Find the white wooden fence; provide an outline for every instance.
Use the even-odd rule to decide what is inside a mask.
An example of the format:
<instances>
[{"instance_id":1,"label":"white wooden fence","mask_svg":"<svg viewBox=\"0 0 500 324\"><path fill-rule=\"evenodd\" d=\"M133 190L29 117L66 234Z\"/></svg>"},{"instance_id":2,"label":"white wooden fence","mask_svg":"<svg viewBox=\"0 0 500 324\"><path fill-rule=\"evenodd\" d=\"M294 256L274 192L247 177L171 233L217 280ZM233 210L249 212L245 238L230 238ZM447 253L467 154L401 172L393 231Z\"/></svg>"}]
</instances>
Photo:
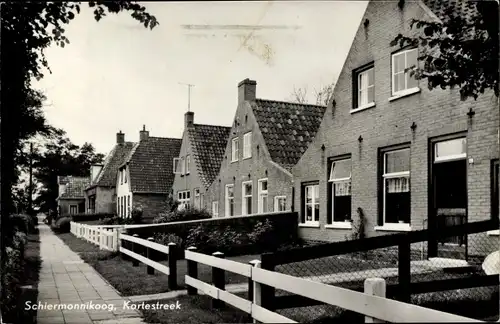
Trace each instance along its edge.
<instances>
[{"instance_id":1,"label":"white wooden fence","mask_svg":"<svg viewBox=\"0 0 500 324\"><path fill-rule=\"evenodd\" d=\"M110 226L90 225L74 222L70 222L70 229L71 233L80 238L84 239L89 242L99 246L101 249L111 251L118 251L119 243L119 233L123 230L123 226Z\"/></svg>"}]
</instances>

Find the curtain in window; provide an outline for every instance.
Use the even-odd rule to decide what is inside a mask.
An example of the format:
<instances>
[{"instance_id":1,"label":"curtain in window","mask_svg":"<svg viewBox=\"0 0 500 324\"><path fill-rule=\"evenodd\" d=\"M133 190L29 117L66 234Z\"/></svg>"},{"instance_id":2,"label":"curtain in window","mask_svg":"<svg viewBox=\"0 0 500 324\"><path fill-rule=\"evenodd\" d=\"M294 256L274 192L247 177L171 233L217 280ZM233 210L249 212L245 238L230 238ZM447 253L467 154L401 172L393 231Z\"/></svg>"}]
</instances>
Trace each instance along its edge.
<instances>
[{"instance_id":1,"label":"curtain in window","mask_svg":"<svg viewBox=\"0 0 500 324\"><path fill-rule=\"evenodd\" d=\"M396 193L409 192L409 179L406 177L402 177L400 178L392 178L386 179L387 185L387 193Z\"/></svg>"}]
</instances>

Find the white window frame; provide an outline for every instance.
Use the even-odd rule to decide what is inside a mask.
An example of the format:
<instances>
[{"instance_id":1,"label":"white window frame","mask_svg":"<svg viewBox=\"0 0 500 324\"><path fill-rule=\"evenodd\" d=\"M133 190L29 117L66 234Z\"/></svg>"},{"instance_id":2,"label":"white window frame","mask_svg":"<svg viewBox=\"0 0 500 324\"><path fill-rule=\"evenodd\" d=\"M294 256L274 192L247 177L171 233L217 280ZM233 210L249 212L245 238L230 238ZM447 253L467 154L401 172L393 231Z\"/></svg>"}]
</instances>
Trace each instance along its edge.
<instances>
[{"instance_id":1,"label":"white window frame","mask_svg":"<svg viewBox=\"0 0 500 324\"><path fill-rule=\"evenodd\" d=\"M418 57L418 48L411 48L411 49L400 51L392 54L391 57L392 64L391 65L391 79L392 87L391 91L393 97L408 94L413 92L418 89L418 81L417 86L412 88L408 88L408 80L410 71L404 72L405 69L409 68L407 60L407 54L413 51L417 51L417 59ZM402 73L407 74L409 75L405 77L405 88L399 91L395 91L395 76ZM403 54L405 58L405 67L403 71L395 73L395 58ZM418 58L416 63L418 66Z\"/></svg>"},{"instance_id":2,"label":"white window frame","mask_svg":"<svg viewBox=\"0 0 500 324\"><path fill-rule=\"evenodd\" d=\"M373 101L362 104L361 101L362 97L362 93L365 92L367 93L370 88L374 88L375 83L373 79L373 85L369 85L365 88L362 88L361 81L361 77L366 74L366 76L369 71L373 70L373 74L374 72L374 66L372 66L368 68L359 72L357 78L358 85L357 90L357 105L356 109L360 109L367 108L370 106L374 105L375 101L375 98L373 98Z\"/></svg>"},{"instance_id":3,"label":"white window frame","mask_svg":"<svg viewBox=\"0 0 500 324\"><path fill-rule=\"evenodd\" d=\"M70 204L69 207L69 214L72 215L78 214L78 205L72 204ZM74 214L71 212L72 207L75 207L76 211Z\"/></svg>"},{"instance_id":4,"label":"white window frame","mask_svg":"<svg viewBox=\"0 0 500 324\"><path fill-rule=\"evenodd\" d=\"M245 133L243 137L243 159L247 159L252 157L252 131Z\"/></svg>"},{"instance_id":5,"label":"white window frame","mask_svg":"<svg viewBox=\"0 0 500 324\"><path fill-rule=\"evenodd\" d=\"M219 217L219 202L217 201L212 201L212 216L215 217Z\"/></svg>"},{"instance_id":6,"label":"white window frame","mask_svg":"<svg viewBox=\"0 0 500 324\"><path fill-rule=\"evenodd\" d=\"M191 158L190 160L190 155L187 155L186 158L186 173L185 173L186 175L190 174L190 166L191 162L190 164Z\"/></svg>"},{"instance_id":7,"label":"white window frame","mask_svg":"<svg viewBox=\"0 0 500 324\"><path fill-rule=\"evenodd\" d=\"M187 207L188 209L190 206L190 191L188 190L181 190L183 191L178 191L178 199L177 199L179 203L178 210L183 210ZM184 197L181 196L185 193Z\"/></svg>"},{"instance_id":8,"label":"white window frame","mask_svg":"<svg viewBox=\"0 0 500 324\"><path fill-rule=\"evenodd\" d=\"M274 211L277 212L282 212L287 211L286 204L286 199L287 197L283 195L279 195L281 196L275 196L274 199ZM285 200L285 210L280 211L279 209L280 203L279 205L279 200L280 200L283 199Z\"/></svg>"},{"instance_id":9,"label":"white window frame","mask_svg":"<svg viewBox=\"0 0 500 324\"><path fill-rule=\"evenodd\" d=\"M230 207L230 201L232 201L233 207L233 213L235 209L234 202L234 184L227 184L225 187L225 216L228 217L234 216L235 215L230 215L229 211L230 211L229 205ZM231 188L233 189L233 193L232 197L230 197L228 196L229 188Z\"/></svg>"},{"instance_id":10,"label":"white window frame","mask_svg":"<svg viewBox=\"0 0 500 324\"><path fill-rule=\"evenodd\" d=\"M253 200L253 181L249 180L251 181L246 181L242 182L242 215L250 215L250 214L247 213L247 198L250 198L250 204L252 204ZM245 185L246 185L249 184L251 185L251 190L250 195L245 195ZM252 212L251 214L253 213L252 207L254 206L250 205L251 210Z\"/></svg>"},{"instance_id":11,"label":"white window frame","mask_svg":"<svg viewBox=\"0 0 500 324\"><path fill-rule=\"evenodd\" d=\"M236 137L231 140L231 162L235 162L238 161L239 155L239 139L240 138Z\"/></svg>"},{"instance_id":12,"label":"white window frame","mask_svg":"<svg viewBox=\"0 0 500 324\"><path fill-rule=\"evenodd\" d=\"M269 203L268 199L269 199L268 191L268 187L269 183L268 182L268 178L258 179L258 214L267 213L269 212ZM263 198L264 196L267 197L267 204L266 209L267 209L264 213L264 209ZM267 183L267 187L266 190L262 190L262 185L263 181Z\"/></svg>"},{"instance_id":13,"label":"white window frame","mask_svg":"<svg viewBox=\"0 0 500 324\"><path fill-rule=\"evenodd\" d=\"M335 220L335 184L349 182L351 186L351 191L352 189L352 158L351 157L347 158L343 158L330 161L330 170L328 182L328 185L331 186L331 197L328 198L331 199L331 223L327 224L328 225L338 226L342 228L347 227L351 227L350 221L346 226L345 221L341 221ZM345 160L350 160L351 169L349 177L339 178L333 178L333 168L335 163L342 161L347 161ZM352 199L352 190L350 193L351 199Z\"/></svg>"},{"instance_id":14,"label":"white window frame","mask_svg":"<svg viewBox=\"0 0 500 324\"><path fill-rule=\"evenodd\" d=\"M174 158L173 159L173 173L176 174L181 174L181 173L179 166L181 162L181 159L178 157Z\"/></svg>"},{"instance_id":15,"label":"white window frame","mask_svg":"<svg viewBox=\"0 0 500 324\"><path fill-rule=\"evenodd\" d=\"M181 160L180 164L181 162L181 170L180 174L183 175L185 174L185 158L183 157L181 157L180 162Z\"/></svg>"},{"instance_id":16,"label":"white window frame","mask_svg":"<svg viewBox=\"0 0 500 324\"><path fill-rule=\"evenodd\" d=\"M467 152L466 152L459 154L455 154L439 157L438 157L437 153L437 148L439 143L449 142L459 140L465 140L465 144L467 149L467 138L465 137L458 137L460 138L455 138L447 140L444 140L434 143L434 163L447 162L465 159L467 158Z\"/></svg>"},{"instance_id":17,"label":"white window frame","mask_svg":"<svg viewBox=\"0 0 500 324\"><path fill-rule=\"evenodd\" d=\"M319 183L314 183L316 184L309 184L304 186L304 202L303 200L304 208L304 224L308 225L319 226L319 217L321 215L316 215L316 212L315 205L320 205L319 190ZM309 204L307 202L307 191L309 187L312 187L312 202ZM312 220L307 220L307 205L313 205L312 206ZM316 197L314 187L318 186L318 197ZM314 220L317 218L318 220Z\"/></svg>"},{"instance_id":18,"label":"white window frame","mask_svg":"<svg viewBox=\"0 0 500 324\"><path fill-rule=\"evenodd\" d=\"M383 224L382 228L397 230L410 230L411 216L410 214L410 223L390 223L386 222L386 187L387 187L386 183L387 179L399 178L404 177L408 179L409 192L411 196L411 185L409 182L411 180L410 175L411 170L405 171L386 173L386 166L387 154L388 154L400 151L409 150L411 149L408 147L402 148L388 151L384 152L383 157L383 172L382 176L383 180L383 189L382 187L383 195ZM410 163L411 161L411 150L410 152ZM410 168L411 169L411 164L409 164Z\"/></svg>"}]
</instances>

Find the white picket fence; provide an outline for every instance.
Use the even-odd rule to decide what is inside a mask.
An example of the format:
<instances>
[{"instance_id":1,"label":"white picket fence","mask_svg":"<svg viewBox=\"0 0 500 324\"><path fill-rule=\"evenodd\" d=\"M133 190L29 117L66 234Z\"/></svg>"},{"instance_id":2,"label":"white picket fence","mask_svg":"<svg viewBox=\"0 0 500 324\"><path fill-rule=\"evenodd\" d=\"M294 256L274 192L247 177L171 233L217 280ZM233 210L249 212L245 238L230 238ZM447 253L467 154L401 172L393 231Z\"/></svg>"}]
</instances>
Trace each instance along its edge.
<instances>
[{"instance_id":1,"label":"white picket fence","mask_svg":"<svg viewBox=\"0 0 500 324\"><path fill-rule=\"evenodd\" d=\"M121 225L117 226L108 226L90 225L74 222L70 222L70 229L71 233L78 237L83 239L100 247L100 249L111 251L118 251L119 247L119 234L125 227Z\"/></svg>"}]
</instances>

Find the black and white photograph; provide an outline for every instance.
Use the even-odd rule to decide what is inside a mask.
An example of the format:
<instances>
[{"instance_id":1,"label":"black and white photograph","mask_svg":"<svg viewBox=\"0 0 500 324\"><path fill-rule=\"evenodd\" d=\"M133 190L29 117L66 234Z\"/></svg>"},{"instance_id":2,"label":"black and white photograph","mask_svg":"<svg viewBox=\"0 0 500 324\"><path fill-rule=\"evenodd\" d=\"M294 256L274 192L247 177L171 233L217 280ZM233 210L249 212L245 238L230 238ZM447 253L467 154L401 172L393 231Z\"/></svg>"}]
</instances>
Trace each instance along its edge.
<instances>
[{"instance_id":1,"label":"black and white photograph","mask_svg":"<svg viewBox=\"0 0 500 324\"><path fill-rule=\"evenodd\" d=\"M9 1L0 2L0 98L1 102L0 129L0 324L128 324L267 323L500 322L500 98L500 4L498 0L317 0L304 1Z\"/></svg>"}]
</instances>

